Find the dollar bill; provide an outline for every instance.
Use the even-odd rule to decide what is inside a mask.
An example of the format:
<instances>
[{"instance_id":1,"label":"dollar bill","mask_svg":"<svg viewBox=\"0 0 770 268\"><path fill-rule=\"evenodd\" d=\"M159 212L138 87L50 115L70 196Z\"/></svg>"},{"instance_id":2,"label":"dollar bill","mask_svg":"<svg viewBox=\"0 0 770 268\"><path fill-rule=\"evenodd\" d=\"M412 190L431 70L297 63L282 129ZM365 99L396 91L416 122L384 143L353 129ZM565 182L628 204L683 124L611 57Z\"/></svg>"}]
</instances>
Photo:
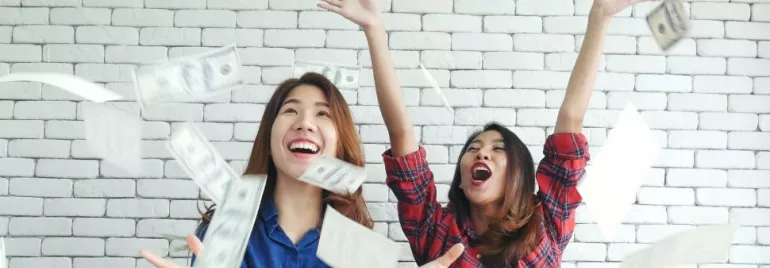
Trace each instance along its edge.
<instances>
[{"instance_id":1,"label":"dollar bill","mask_svg":"<svg viewBox=\"0 0 770 268\"><path fill-rule=\"evenodd\" d=\"M233 86L242 82L239 55L235 45L230 45L208 52L155 64L140 66L132 70L134 89L137 99L143 110L154 103L172 100L184 100L207 98L231 90Z\"/></svg>"},{"instance_id":2,"label":"dollar bill","mask_svg":"<svg viewBox=\"0 0 770 268\"><path fill-rule=\"evenodd\" d=\"M337 88L341 89L356 90L359 86L359 82L360 66L348 66L321 62L299 61L295 61L293 68L293 75L298 78L305 74L305 73L312 72L318 73L323 75L333 83Z\"/></svg>"},{"instance_id":3,"label":"dollar bill","mask_svg":"<svg viewBox=\"0 0 770 268\"><path fill-rule=\"evenodd\" d=\"M361 267L374 268L392 268L397 267L400 253L400 246L395 242L367 228L344 216L330 206L327 206L325 213L320 236L318 248L316 255L329 266L337 268L357 268Z\"/></svg>"},{"instance_id":4,"label":"dollar bill","mask_svg":"<svg viewBox=\"0 0 770 268\"><path fill-rule=\"evenodd\" d=\"M206 195L208 195L215 204L221 204L229 183L239 178L239 175L235 172L207 139L199 129L192 124L186 123L174 132L167 143L167 148L179 164Z\"/></svg>"},{"instance_id":5,"label":"dollar bill","mask_svg":"<svg viewBox=\"0 0 770 268\"><path fill-rule=\"evenodd\" d=\"M439 86L437 81L435 79L424 67L420 62L419 66L422 70L423 74L428 81L431 86L434 90L436 94L440 97L445 108L451 113L453 112L453 108L451 107L449 103Z\"/></svg>"},{"instance_id":6,"label":"dollar bill","mask_svg":"<svg viewBox=\"0 0 770 268\"><path fill-rule=\"evenodd\" d=\"M363 183L366 178L366 172L364 168L349 163L332 156L321 155L312 166L311 166L300 176L299 180L303 181L321 188L340 194L349 194L355 192Z\"/></svg>"},{"instance_id":7,"label":"dollar bill","mask_svg":"<svg viewBox=\"0 0 770 268\"><path fill-rule=\"evenodd\" d=\"M139 117L111 107L106 104L83 102L84 124L86 142L89 150L107 162L135 176L141 173L141 141L142 121Z\"/></svg>"},{"instance_id":8,"label":"dollar bill","mask_svg":"<svg viewBox=\"0 0 770 268\"><path fill-rule=\"evenodd\" d=\"M95 103L100 103L124 99L123 96L85 79L75 76L59 73L13 73L0 78L0 82L36 82L51 85L64 90L68 92Z\"/></svg>"},{"instance_id":9,"label":"dollar bill","mask_svg":"<svg viewBox=\"0 0 770 268\"><path fill-rule=\"evenodd\" d=\"M4 240L1 236L0 239L0 268L8 268L8 263L6 259L6 251L5 247Z\"/></svg>"},{"instance_id":10,"label":"dollar bill","mask_svg":"<svg viewBox=\"0 0 770 268\"><path fill-rule=\"evenodd\" d=\"M731 225L712 225L710 226L700 226L693 229L680 232L666 237L648 247L630 254L626 256L619 267L622 268L647 268L670 267L681 267L687 265L692 265L710 263L718 263L726 260L736 232L739 226Z\"/></svg>"},{"instance_id":11,"label":"dollar bill","mask_svg":"<svg viewBox=\"0 0 770 268\"><path fill-rule=\"evenodd\" d=\"M245 175L241 178L234 180L230 183L224 200L220 207L215 211L212 221L206 232L203 243L202 253L196 261L194 267L207 268L239 268L243 262L243 258L257 215L267 181L267 175Z\"/></svg>"},{"instance_id":12,"label":"dollar bill","mask_svg":"<svg viewBox=\"0 0 770 268\"><path fill-rule=\"evenodd\" d=\"M667 51L686 36L690 29L690 23L685 13L683 3L679 0L664 0L661 5L652 10L647 16L646 19L651 30L654 38L663 51Z\"/></svg>"}]
</instances>

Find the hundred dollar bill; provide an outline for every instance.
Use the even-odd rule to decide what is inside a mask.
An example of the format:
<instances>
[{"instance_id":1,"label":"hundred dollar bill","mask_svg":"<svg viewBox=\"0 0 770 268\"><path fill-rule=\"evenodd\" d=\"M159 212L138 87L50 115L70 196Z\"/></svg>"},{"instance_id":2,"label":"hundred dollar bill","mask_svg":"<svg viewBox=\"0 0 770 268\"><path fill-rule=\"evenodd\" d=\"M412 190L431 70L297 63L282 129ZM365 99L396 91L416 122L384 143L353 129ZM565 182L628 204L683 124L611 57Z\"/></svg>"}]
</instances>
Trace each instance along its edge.
<instances>
[{"instance_id":1,"label":"hundred dollar bill","mask_svg":"<svg viewBox=\"0 0 770 268\"><path fill-rule=\"evenodd\" d=\"M167 148L180 165L205 194L209 196L215 204L221 204L229 183L239 178L239 176L228 164L225 160L205 137L199 129L190 123L186 123L174 132L167 143Z\"/></svg>"},{"instance_id":2,"label":"hundred dollar bill","mask_svg":"<svg viewBox=\"0 0 770 268\"><path fill-rule=\"evenodd\" d=\"M358 268L362 267L373 268L392 268L397 267L400 253L400 246L395 242L367 228L344 216L330 206L327 206L321 230L318 248L316 255L329 266L337 268Z\"/></svg>"},{"instance_id":3,"label":"hundred dollar bill","mask_svg":"<svg viewBox=\"0 0 770 268\"><path fill-rule=\"evenodd\" d=\"M206 232L203 243L202 253L196 261L194 267L203 268L240 268L243 261L243 257L255 222L267 181L267 175L245 175L241 178L234 180L230 183L224 200L220 207L215 211L212 221Z\"/></svg>"},{"instance_id":4,"label":"hundred dollar bill","mask_svg":"<svg viewBox=\"0 0 770 268\"><path fill-rule=\"evenodd\" d=\"M85 137L89 150L107 162L133 175L138 175L141 171L141 141L142 121L139 117L111 107L106 104L84 102L83 104Z\"/></svg>"},{"instance_id":5,"label":"hundred dollar bill","mask_svg":"<svg viewBox=\"0 0 770 268\"><path fill-rule=\"evenodd\" d=\"M295 61L293 69L293 75L298 78L308 72L313 72L321 74L331 81L337 88L341 89L356 90L359 86L359 77L361 66L348 66L321 62L299 61Z\"/></svg>"},{"instance_id":6,"label":"hundred dollar bill","mask_svg":"<svg viewBox=\"0 0 770 268\"><path fill-rule=\"evenodd\" d=\"M366 178L366 172L364 168L349 163L332 156L321 155L316 162L311 166L300 176L299 180L339 194L349 194L355 192L363 183Z\"/></svg>"},{"instance_id":7,"label":"hundred dollar bill","mask_svg":"<svg viewBox=\"0 0 770 268\"><path fill-rule=\"evenodd\" d=\"M622 268L647 268L670 267L677 267L688 265L723 262L729 253L731 245L738 227L734 225L713 225L709 226L700 226L691 230L683 231L666 237L654 244L646 248L630 254L626 256L619 267Z\"/></svg>"},{"instance_id":8,"label":"hundred dollar bill","mask_svg":"<svg viewBox=\"0 0 770 268\"><path fill-rule=\"evenodd\" d=\"M174 59L160 63L140 66L132 70L132 74L135 94L140 105L144 109L154 103L178 99L183 100L205 98L219 94L229 90L235 85L242 81L239 54L235 45L230 45L211 51L191 56Z\"/></svg>"},{"instance_id":9,"label":"hundred dollar bill","mask_svg":"<svg viewBox=\"0 0 770 268\"><path fill-rule=\"evenodd\" d=\"M647 15L646 19L651 30L654 38L663 51L667 51L674 45L683 39L690 29L690 23L684 11L684 6L680 0L664 0L663 3L653 10Z\"/></svg>"}]
</instances>

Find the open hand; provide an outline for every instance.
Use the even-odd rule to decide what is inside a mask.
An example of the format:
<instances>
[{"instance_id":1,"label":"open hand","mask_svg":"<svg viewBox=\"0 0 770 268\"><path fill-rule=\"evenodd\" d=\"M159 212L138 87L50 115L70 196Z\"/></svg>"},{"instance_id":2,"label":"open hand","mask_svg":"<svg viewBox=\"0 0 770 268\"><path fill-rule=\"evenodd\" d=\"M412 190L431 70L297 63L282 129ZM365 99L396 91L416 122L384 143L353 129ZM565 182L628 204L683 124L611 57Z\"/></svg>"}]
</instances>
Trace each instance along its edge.
<instances>
[{"instance_id":1,"label":"open hand","mask_svg":"<svg viewBox=\"0 0 770 268\"><path fill-rule=\"evenodd\" d=\"M146 250L141 250L140 254L142 257L153 265L153 267L160 268L186 268L186 267L168 260L162 258ZM196 236L191 234L192 235L188 235L186 239L187 245L196 256L200 256L199 254L202 248L202 243Z\"/></svg>"},{"instance_id":2,"label":"open hand","mask_svg":"<svg viewBox=\"0 0 770 268\"><path fill-rule=\"evenodd\" d=\"M373 26L380 22L381 18L381 13L378 7L377 0L321 0L317 5L318 7L341 15L351 21L365 28Z\"/></svg>"},{"instance_id":3,"label":"open hand","mask_svg":"<svg viewBox=\"0 0 770 268\"><path fill-rule=\"evenodd\" d=\"M418 268L448 268L455 260L461 256L465 249L462 243L458 243L451 248L445 254L433 261L424 265Z\"/></svg>"},{"instance_id":4,"label":"open hand","mask_svg":"<svg viewBox=\"0 0 770 268\"><path fill-rule=\"evenodd\" d=\"M593 9L601 13L601 15L611 17L630 6L640 2L647 1L649 0L594 0Z\"/></svg>"}]
</instances>

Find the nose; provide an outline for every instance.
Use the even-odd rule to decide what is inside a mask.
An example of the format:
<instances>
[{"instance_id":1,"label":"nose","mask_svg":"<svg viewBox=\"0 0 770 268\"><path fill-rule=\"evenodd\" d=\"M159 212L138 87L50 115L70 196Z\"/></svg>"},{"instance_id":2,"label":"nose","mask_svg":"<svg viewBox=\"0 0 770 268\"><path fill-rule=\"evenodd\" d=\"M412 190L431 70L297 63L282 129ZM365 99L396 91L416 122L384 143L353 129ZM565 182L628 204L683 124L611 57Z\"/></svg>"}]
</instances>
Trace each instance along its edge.
<instances>
[{"instance_id":1,"label":"nose","mask_svg":"<svg viewBox=\"0 0 770 268\"><path fill-rule=\"evenodd\" d=\"M294 131L303 131L314 132L318 129L314 121L314 116L305 115L303 116L297 117L297 119L293 127Z\"/></svg>"},{"instance_id":2,"label":"nose","mask_svg":"<svg viewBox=\"0 0 770 268\"><path fill-rule=\"evenodd\" d=\"M479 151L476 155L476 159L479 160L489 160L491 159L489 154L485 151L487 150L479 150Z\"/></svg>"}]
</instances>

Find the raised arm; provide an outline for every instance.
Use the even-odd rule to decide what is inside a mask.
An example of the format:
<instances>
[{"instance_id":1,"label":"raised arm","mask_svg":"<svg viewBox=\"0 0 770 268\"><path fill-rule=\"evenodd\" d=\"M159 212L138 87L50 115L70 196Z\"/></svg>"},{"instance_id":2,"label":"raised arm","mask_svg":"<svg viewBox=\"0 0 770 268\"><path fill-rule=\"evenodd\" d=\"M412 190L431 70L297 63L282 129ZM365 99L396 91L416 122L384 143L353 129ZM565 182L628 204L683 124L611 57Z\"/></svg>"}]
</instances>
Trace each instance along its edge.
<instances>
[{"instance_id":1,"label":"raised arm","mask_svg":"<svg viewBox=\"0 0 770 268\"><path fill-rule=\"evenodd\" d=\"M320 0L318 7L337 13L359 25L363 28L369 47L373 70L376 92L380 109L390 138L393 156L403 156L418 150L418 144L414 132L411 119L409 115L404 101L402 92L390 54L383 18L377 4L377 0Z\"/></svg>"},{"instance_id":2,"label":"raised arm","mask_svg":"<svg viewBox=\"0 0 770 268\"><path fill-rule=\"evenodd\" d=\"M587 30L577 59L569 80L565 96L558 115L554 133L577 132L582 132L582 123L591 97L599 67L599 60L603 50L603 46L608 26L612 18L615 14L636 3L644 0L595 0L588 17L588 21Z\"/></svg>"}]
</instances>

